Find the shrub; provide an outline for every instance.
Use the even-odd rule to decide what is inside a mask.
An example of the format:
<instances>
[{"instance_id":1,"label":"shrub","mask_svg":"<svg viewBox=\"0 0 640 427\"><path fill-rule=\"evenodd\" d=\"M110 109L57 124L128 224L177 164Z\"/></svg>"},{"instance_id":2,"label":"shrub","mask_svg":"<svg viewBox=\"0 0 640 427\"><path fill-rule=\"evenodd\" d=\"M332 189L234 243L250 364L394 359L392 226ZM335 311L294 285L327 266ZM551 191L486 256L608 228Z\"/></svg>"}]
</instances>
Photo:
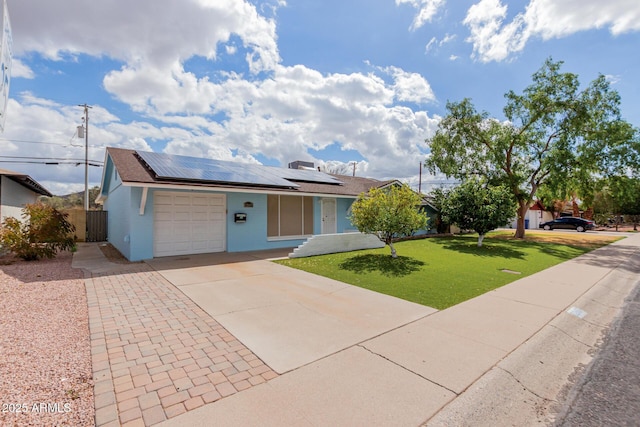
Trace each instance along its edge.
<instances>
[{"instance_id":1,"label":"shrub","mask_svg":"<svg viewBox=\"0 0 640 427\"><path fill-rule=\"evenodd\" d=\"M54 258L59 250L73 249L75 245L75 226L67 220L68 214L60 212L51 206L40 203L26 204L22 211L23 222L13 217L6 217L0 230L0 241L1 245L19 257L25 260L36 260L42 257Z\"/></svg>"}]
</instances>

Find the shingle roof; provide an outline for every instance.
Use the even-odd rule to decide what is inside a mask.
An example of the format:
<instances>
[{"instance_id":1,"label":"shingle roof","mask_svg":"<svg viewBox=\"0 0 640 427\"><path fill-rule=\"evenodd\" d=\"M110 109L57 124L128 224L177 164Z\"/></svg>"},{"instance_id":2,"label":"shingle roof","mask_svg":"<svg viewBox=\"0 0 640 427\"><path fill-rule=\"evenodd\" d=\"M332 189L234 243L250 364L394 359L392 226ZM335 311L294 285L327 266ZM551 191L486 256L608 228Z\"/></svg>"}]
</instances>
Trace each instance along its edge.
<instances>
[{"instance_id":1,"label":"shingle roof","mask_svg":"<svg viewBox=\"0 0 640 427\"><path fill-rule=\"evenodd\" d=\"M6 176L12 180L33 191L39 194L50 197L53 195L36 181L28 175L4 169L0 169L0 175Z\"/></svg>"},{"instance_id":2,"label":"shingle roof","mask_svg":"<svg viewBox=\"0 0 640 427\"><path fill-rule=\"evenodd\" d=\"M379 181L374 179L339 175L333 175L343 183L339 185L296 181L297 188L291 189L263 187L202 181L187 181L174 179L158 178L138 157L135 150L108 147L107 151L122 181L129 184L152 185L164 185L176 187L183 186L193 186L216 189L249 189L259 192L289 192L313 194L323 194L341 196L356 196L374 187L383 186L393 181Z\"/></svg>"}]
</instances>

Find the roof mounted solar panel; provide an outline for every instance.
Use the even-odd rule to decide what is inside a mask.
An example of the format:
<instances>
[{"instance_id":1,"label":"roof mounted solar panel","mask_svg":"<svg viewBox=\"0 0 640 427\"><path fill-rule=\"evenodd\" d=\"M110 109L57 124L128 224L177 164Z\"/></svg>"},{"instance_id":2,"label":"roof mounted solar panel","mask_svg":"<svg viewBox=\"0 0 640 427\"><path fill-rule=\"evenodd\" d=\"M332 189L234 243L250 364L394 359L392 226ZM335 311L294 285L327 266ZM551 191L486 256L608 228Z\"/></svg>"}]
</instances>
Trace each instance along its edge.
<instances>
[{"instance_id":1,"label":"roof mounted solar panel","mask_svg":"<svg viewBox=\"0 0 640 427\"><path fill-rule=\"evenodd\" d=\"M200 181L257 186L291 188L295 188L299 185L275 174L268 173L264 170L266 166L247 164L242 164L217 160L150 152L136 151L138 157L145 162L157 177L161 178L191 181Z\"/></svg>"},{"instance_id":2,"label":"roof mounted solar panel","mask_svg":"<svg viewBox=\"0 0 640 427\"><path fill-rule=\"evenodd\" d=\"M295 169L282 169L278 168L278 172L280 177L290 180L304 182L322 183L329 184L333 184L338 185L343 183L331 175L318 171Z\"/></svg>"}]
</instances>

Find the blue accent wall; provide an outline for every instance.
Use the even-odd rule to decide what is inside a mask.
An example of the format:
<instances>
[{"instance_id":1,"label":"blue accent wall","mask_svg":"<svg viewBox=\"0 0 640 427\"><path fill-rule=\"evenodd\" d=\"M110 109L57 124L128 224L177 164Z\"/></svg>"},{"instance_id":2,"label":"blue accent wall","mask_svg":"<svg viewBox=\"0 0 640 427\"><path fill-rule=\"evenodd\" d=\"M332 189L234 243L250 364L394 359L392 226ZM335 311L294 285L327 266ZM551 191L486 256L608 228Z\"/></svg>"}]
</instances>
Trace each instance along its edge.
<instances>
[{"instance_id":1,"label":"blue accent wall","mask_svg":"<svg viewBox=\"0 0 640 427\"><path fill-rule=\"evenodd\" d=\"M130 222L131 226L129 231L130 235L130 244L132 257L130 260L135 261L153 258L153 247L154 243L153 232L153 195L156 190L149 190L145 208L144 215L139 215L140 206L142 198L143 189L138 187L130 187L131 195L131 203L129 211L131 213Z\"/></svg>"},{"instance_id":2,"label":"blue accent wall","mask_svg":"<svg viewBox=\"0 0 640 427\"><path fill-rule=\"evenodd\" d=\"M103 209L108 211L108 241L126 257L131 260L131 253L128 240L130 225L129 218L131 214L129 206L131 205L130 196L130 188L122 186L120 180L113 174L108 182L106 190L108 197L105 201Z\"/></svg>"},{"instance_id":3,"label":"blue accent wall","mask_svg":"<svg viewBox=\"0 0 640 427\"><path fill-rule=\"evenodd\" d=\"M337 232L340 233L355 231L357 231L348 218L348 213L351 206L355 199L337 198Z\"/></svg>"},{"instance_id":4,"label":"blue accent wall","mask_svg":"<svg viewBox=\"0 0 640 427\"><path fill-rule=\"evenodd\" d=\"M266 228L267 230L267 194L227 193L227 252L235 252L260 249L265 247L267 243ZM247 218L245 223L234 223L234 213L245 213ZM251 203L254 207L245 207L244 203Z\"/></svg>"}]
</instances>

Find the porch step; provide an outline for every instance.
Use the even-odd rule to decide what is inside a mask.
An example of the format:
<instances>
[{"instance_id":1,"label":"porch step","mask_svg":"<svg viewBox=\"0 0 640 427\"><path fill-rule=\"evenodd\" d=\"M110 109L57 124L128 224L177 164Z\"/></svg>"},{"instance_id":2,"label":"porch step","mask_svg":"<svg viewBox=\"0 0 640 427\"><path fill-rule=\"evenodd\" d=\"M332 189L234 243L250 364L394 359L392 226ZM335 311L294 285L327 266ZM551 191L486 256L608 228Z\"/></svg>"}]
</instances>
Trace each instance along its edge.
<instances>
[{"instance_id":1,"label":"porch step","mask_svg":"<svg viewBox=\"0 0 640 427\"><path fill-rule=\"evenodd\" d=\"M381 248L386 245L373 235L356 232L354 233L345 233L331 234L315 235L306 240L304 243L295 248L293 252L289 254L289 258L305 257L332 253L345 252L356 250L366 249Z\"/></svg>"}]
</instances>

